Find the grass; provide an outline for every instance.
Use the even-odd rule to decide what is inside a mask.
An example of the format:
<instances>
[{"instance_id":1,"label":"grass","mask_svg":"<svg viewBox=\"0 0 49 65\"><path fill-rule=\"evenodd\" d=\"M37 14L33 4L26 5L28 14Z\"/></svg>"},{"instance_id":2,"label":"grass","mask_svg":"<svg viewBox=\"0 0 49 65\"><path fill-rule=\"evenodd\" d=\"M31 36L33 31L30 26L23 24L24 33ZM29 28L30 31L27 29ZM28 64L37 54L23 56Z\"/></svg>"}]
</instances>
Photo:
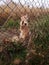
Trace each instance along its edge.
<instances>
[{"instance_id":1,"label":"grass","mask_svg":"<svg viewBox=\"0 0 49 65\"><path fill-rule=\"evenodd\" d=\"M19 27L19 20L13 21L15 20L12 19L8 20L8 22L3 26L6 28L14 28L18 29Z\"/></svg>"},{"instance_id":2,"label":"grass","mask_svg":"<svg viewBox=\"0 0 49 65\"><path fill-rule=\"evenodd\" d=\"M33 41L35 45L36 53L37 55L32 54L30 59L29 60L29 65L49 65L49 60L48 62L49 58L49 15L47 14L45 14L41 16L38 18L37 16L37 18L32 20L29 22L30 30L32 34L32 43ZM12 65L12 63L11 62L16 58L22 59L20 60L25 60L27 52L26 53L26 48L25 48L20 44L19 46L20 41L18 44L14 43L11 43L14 45L6 45L8 46L5 45L4 51L0 53L0 61L2 62L1 65L8 65L6 64ZM15 21L13 19L9 19L11 20L8 20L8 22L5 26L5 28L10 28L8 27L13 28L19 29L19 22L20 20L19 19ZM22 63L22 65L25 65L23 63L24 61ZM8 61L8 62L5 61L9 60ZM1 42L1 44L2 44L2 43ZM8 55L7 56L7 54L8 54ZM13 63L13 65L14 65L14 64Z\"/></svg>"},{"instance_id":3,"label":"grass","mask_svg":"<svg viewBox=\"0 0 49 65\"><path fill-rule=\"evenodd\" d=\"M26 53L26 48L24 47L20 44L18 43L17 45L14 41L12 44L10 43L12 45L8 45L6 46L5 44L3 52L0 53L0 60L2 61L1 65L6 65L7 64L11 65L13 60L17 59L15 58L19 59L24 60L27 52Z\"/></svg>"}]
</instances>

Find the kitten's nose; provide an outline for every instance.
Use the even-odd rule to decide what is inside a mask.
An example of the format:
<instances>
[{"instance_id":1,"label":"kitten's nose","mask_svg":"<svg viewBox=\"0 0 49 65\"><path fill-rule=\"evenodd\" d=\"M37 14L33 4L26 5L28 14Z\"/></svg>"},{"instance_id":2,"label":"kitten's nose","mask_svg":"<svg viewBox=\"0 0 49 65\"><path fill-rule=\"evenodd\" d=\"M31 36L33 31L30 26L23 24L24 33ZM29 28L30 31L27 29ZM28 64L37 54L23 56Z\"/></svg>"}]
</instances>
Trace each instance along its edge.
<instances>
[{"instance_id":1,"label":"kitten's nose","mask_svg":"<svg viewBox=\"0 0 49 65\"><path fill-rule=\"evenodd\" d=\"M25 22L25 27L27 25Z\"/></svg>"}]
</instances>

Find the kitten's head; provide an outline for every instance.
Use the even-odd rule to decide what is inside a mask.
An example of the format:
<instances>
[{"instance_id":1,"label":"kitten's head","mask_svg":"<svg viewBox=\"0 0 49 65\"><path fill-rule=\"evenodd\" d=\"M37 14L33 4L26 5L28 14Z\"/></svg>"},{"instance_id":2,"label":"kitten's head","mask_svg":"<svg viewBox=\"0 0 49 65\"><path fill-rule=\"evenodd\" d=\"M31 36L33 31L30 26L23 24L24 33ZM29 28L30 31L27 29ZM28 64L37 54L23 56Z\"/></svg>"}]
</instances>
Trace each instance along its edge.
<instances>
[{"instance_id":1,"label":"kitten's head","mask_svg":"<svg viewBox=\"0 0 49 65\"><path fill-rule=\"evenodd\" d=\"M27 14L21 17L20 26L28 26L28 18Z\"/></svg>"}]
</instances>

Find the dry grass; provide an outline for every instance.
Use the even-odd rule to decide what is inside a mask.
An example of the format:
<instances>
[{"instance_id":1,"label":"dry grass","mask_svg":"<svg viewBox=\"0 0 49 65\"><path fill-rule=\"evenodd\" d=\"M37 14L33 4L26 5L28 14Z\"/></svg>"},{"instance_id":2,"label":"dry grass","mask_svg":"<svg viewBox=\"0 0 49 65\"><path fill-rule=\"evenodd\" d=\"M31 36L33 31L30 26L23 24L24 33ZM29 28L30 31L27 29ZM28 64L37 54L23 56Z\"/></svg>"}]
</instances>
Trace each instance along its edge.
<instances>
[{"instance_id":1,"label":"dry grass","mask_svg":"<svg viewBox=\"0 0 49 65\"><path fill-rule=\"evenodd\" d=\"M24 7L24 8L21 6L17 5L14 10L14 11L11 16L9 20L8 21L8 22L5 26L6 29L7 27L6 32L7 30L7 29L11 28L11 29L15 27L13 26L17 26L14 28L18 29L15 31L18 31L19 25L19 21L21 14L25 14L28 13L29 19L30 23L29 21L30 30L32 34L32 39L31 44L32 42L31 49L32 47L31 52L30 50L28 55L28 52L25 51L28 50L26 47L21 45L21 43L24 44L21 42L20 41L16 43L14 41L13 43L9 41L8 43L7 41L7 45L5 41L5 45L3 41L2 44L0 41L0 65L17 65L15 64L20 65L20 64L23 65L49 65L49 14L48 16L49 12L49 9L44 9L40 8L42 9L36 8L29 9L28 7ZM6 7L2 13L0 13L0 23L2 26L3 22L5 22L8 17L8 16L10 13L11 9L6 6L4 7ZM15 23L16 21L16 25ZM33 45L34 43L34 47ZM27 55L29 56L26 56Z\"/></svg>"},{"instance_id":2,"label":"dry grass","mask_svg":"<svg viewBox=\"0 0 49 65\"><path fill-rule=\"evenodd\" d=\"M46 9L42 8L44 9L40 8L31 8L30 10L30 8L26 6L22 6L17 4L17 5L14 3L10 3L7 7L7 5L2 6L4 5L1 6L0 11L0 23L1 21L0 25L2 25L6 20L10 14L12 12L11 16L14 20L19 19L22 14L26 14L27 13L29 17L29 20L32 20L37 18L43 15L49 14L49 9L48 8ZM14 9L14 10L11 9L15 8ZM15 5L16 5L16 6L15 7ZM9 6L9 7L8 8L8 6ZM11 6L12 6L12 7L11 8ZM2 9L1 10L1 8L2 8Z\"/></svg>"}]
</instances>

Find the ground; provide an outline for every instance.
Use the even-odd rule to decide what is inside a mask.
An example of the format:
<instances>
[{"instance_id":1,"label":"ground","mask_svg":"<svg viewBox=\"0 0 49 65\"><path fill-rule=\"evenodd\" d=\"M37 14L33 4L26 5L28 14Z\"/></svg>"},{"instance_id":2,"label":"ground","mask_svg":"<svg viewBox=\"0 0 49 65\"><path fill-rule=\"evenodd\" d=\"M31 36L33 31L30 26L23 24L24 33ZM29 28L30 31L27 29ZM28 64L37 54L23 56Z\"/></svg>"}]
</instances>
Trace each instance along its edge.
<instances>
[{"instance_id":1,"label":"ground","mask_svg":"<svg viewBox=\"0 0 49 65\"><path fill-rule=\"evenodd\" d=\"M8 41L8 42L1 41L4 37L7 37L8 38L16 34L19 35L19 29L18 31L19 27L19 23L20 22L16 21L17 23L16 24L12 22L14 21L11 19L9 21L4 27L0 29L0 61L0 65L21 65L19 64L24 65L49 65L49 15L48 14L46 15L40 16L40 17L33 20L29 22L29 26L32 36L31 41L32 39L31 43L32 43L31 47L33 47L29 50L26 48L28 47L22 46L23 43L19 41L20 42L15 43L15 42Z\"/></svg>"}]
</instances>

